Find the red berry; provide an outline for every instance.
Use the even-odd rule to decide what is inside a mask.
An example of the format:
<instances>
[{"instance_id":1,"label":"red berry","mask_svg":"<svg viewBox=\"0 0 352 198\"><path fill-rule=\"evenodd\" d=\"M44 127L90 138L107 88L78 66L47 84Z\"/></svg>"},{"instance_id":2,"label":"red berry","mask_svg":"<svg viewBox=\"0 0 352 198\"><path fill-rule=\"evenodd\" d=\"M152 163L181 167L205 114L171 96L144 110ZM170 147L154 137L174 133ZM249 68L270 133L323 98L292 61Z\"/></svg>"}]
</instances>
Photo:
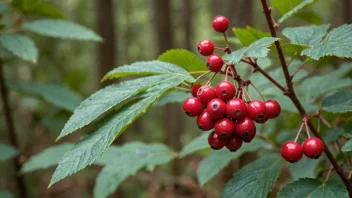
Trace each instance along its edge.
<instances>
[{"instance_id":1,"label":"red berry","mask_svg":"<svg viewBox=\"0 0 352 198\"><path fill-rule=\"evenodd\" d=\"M219 72L221 69L224 63L222 58L221 57L221 56L215 54L208 56L207 62L206 64L208 69L211 71L215 72Z\"/></svg>"},{"instance_id":2,"label":"red berry","mask_svg":"<svg viewBox=\"0 0 352 198\"><path fill-rule=\"evenodd\" d=\"M202 86L198 89L197 96L200 100L202 103L206 105L209 101L215 98L216 98L216 94L215 89L208 85L203 85L205 86Z\"/></svg>"},{"instance_id":3,"label":"red berry","mask_svg":"<svg viewBox=\"0 0 352 198\"><path fill-rule=\"evenodd\" d=\"M203 105L199 99L195 97L191 97L186 99L183 104L183 109L186 114L191 117L194 117L199 115L203 110Z\"/></svg>"},{"instance_id":4,"label":"red berry","mask_svg":"<svg viewBox=\"0 0 352 198\"><path fill-rule=\"evenodd\" d=\"M230 82L225 80L225 81L220 82L216 87L216 94L218 98L225 101L225 100L229 100L233 98L234 97L236 93L236 89L234 85Z\"/></svg>"},{"instance_id":5,"label":"red berry","mask_svg":"<svg viewBox=\"0 0 352 198\"><path fill-rule=\"evenodd\" d=\"M232 152L235 152L236 151L241 147L243 142L241 138L235 135L234 137L233 135L233 137L227 145L226 143L226 147Z\"/></svg>"},{"instance_id":6,"label":"red berry","mask_svg":"<svg viewBox=\"0 0 352 198\"><path fill-rule=\"evenodd\" d=\"M215 150L219 150L223 148L228 142L228 140L221 138L214 132L216 131L214 131L210 133L208 137L208 143L211 147L211 148Z\"/></svg>"},{"instance_id":7,"label":"red berry","mask_svg":"<svg viewBox=\"0 0 352 198\"><path fill-rule=\"evenodd\" d=\"M215 31L220 32L224 32L228 29L229 25L229 20L224 16L216 16L213 20L212 25Z\"/></svg>"},{"instance_id":8,"label":"red berry","mask_svg":"<svg viewBox=\"0 0 352 198\"><path fill-rule=\"evenodd\" d=\"M211 117L209 113L205 110L197 117L197 125L199 128L200 129L204 131L207 131L213 128L214 126L214 122Z\"/></svg>"},{"instance_id":9,"label":"red berry","mask_svg":"<svg viewBox=\"0 0 352 198\"><path fill-rule=\"evenodd\" d=\"M270 119L270 118L274 118L278 116L279 116L280 112L281 112L281 108L279 103L275 100L269 100L265 102L266 110L267 117Z\"/></svg>"},{"instance_id":10,"label":"red berry","mask_svg":"<svg viewBox=\"0 0 352 198\"><path fill-rule=\"evenodd\" d=\"M301 145L295 142L290 141L285 143L284 143L281 148L281 154L284 159L289 162L294 163L292 162L297 162L302 158L303 154L303 149Z\"/></svg>"},{"instance_id":11,"label":"red berry","mask_svg":"<svg viewBox=\"0 0 352 198\"><path fill-rule=\"evenodd\" d=\"M257 123L264 124L267 120L268 122L268 118L269 119L266 115L265 118L261 120L256 120Z\"/></svg>"},{"instance_id":12,"label":"red berry","mask_svg":"<svg viewBox=\"0 0 352 198\"><path fill-rule=\"evenodd\" d=\"M303 149L303 152L305 156L312 159L316 159L320 157L324 150L324 145L322 141L318 138L314 137L313 138L309 138L304 141L302 145Z\"/></svg>"},{"instance_id":13,"label":"red berry","mask_svg":"<svg viewBox=\"0 0 352 198\"><path fill-rule=\"evenodd\" d=\"M245 102L243 100L236 98L229 100L226 107L227 113L227 115L233 119L238 120L243 119L246 114L247 108Z\"/></svg>"},{"instance_id":14,"label":"red berry","mask_svg":"<svg viewBox=\"0 0 352 198\"><path fill-rule=\"evenodd\" d=\"M212 54L213 54L214 50L214 45L211 41L207 40L203 40L199 42L198 46L198 50L200 54L204 56L208 56Z\"/></svg>"},{"instance_id":15,"label":"red berry","mask_svg":"<svg viewBox=\"0 0 352 198\"><path fill-rule=\"evenodd\" d=\"M242 138L245 142L250 142L254 137L256 133L256 127L254 123L249 117L246 117L240 120L235 123L235 130L236 134Z\"/></svg>"},{"instance_id":16,"label":"red berry","mask_svg":"<svg viewBox=\"0 0 352 198\"><path fill-rule=\"evenodd\" d=\"M266 113L266 107L265 103L259 100L252 100L254 101L250 101L247 106L247 113L250 118L255 121L260 121L264 119L265 119Z\"/></svg>"},{"instance_id":17,"label":"red berry","mask_svg":"<svg viewBox=\"0 0 352 198\"><path fill-rule=\"evenodd\" d=\"M198 83L194 83L192 86L192 95L193 97L197 97L197 93L199 89L202 85Z\"/></svg>"},{"instance_id":18,"label":"red berry","mask_svg":"<svg viewBox=\"0 0 352 198\"><path fill-rule=\"evenodd\" d=\"M224 116L226 112L226 103L221 100L216 98L217 99L212 99L207 105L207 111L211 116L214 120L217 120Z\"/></svg>"},{"instance_id":19,"label":"red berry","mask_svg":"<svg viewBox=\"0 0 352 198\"><path fill-rule=\"evenodd\" d=\"M218 135L222 137L232 137L233 134L235 129L234 123L229 119L227 118L221 118L221 119L215 122L215 127L214 125L215 133Z\"/></svg>"}]
</instances>

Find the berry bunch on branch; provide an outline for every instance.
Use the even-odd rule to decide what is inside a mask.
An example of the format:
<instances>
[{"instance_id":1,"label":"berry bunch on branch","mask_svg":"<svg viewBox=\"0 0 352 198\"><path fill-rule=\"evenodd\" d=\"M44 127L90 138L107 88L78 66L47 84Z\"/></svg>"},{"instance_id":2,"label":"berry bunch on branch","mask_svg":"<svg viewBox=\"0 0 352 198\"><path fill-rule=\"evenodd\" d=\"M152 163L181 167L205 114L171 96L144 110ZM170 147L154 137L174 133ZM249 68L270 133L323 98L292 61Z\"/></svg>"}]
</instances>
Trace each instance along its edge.
<instances>
[{"instance_id":1,"label":"berry bunch on branch","mask_svg":"<svg viewBox=\"0 0 352 198\"><path fill-rule=\"evenodd\" d=\"M207 74L213 74L204 86L198 83L193 84L192 89L192 97L185 100L183 105L183 109L186 114L191 117L197 117L197 125L201 130L206 131L214 129L210 134L208 138L208 142L211 148L215 150L219 150L226 146L227 149L233 152L237 151L242 145L243 142L251 142L256 134L256 127L255 122L261 124L265 123L268 119L272 119L276 117L280 114L281 108L278 102L274 100L270 100L266 101L260 92L258 88L253 85L250 80L243 80L236 70L236 65L230 64L223 60L221 56L214 54L215 49L222 50L226 53L231 54L225 31L229 28L229 22L227 18L223 16L218 16L214 18L212 25L215 31L223 33L226 44L226 48L215 47L213 43L209 40L203 40L199 42L198 47L199 53L204 56L208 56L206 66L210 71L198 77L197 80L203 77ZM261 100L253 100L248 91L250 85L261 95ZM212 81L217 74L224 75L224 80L217 84L215 88L210 85Z\"/></svg>"}]
</instances>

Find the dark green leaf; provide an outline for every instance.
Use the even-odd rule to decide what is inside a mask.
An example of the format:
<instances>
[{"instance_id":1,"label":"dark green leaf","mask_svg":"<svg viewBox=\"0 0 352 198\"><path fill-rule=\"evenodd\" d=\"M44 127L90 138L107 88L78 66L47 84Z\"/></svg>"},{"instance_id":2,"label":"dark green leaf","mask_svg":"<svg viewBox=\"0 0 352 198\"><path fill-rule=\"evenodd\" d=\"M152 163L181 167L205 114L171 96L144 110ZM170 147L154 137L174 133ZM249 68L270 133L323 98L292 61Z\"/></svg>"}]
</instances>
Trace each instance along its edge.
<instances>
[{"instance_id":1,"label":"dark green leaf","mask_svg":"<svg viewBox=\"0 0 352 198\"><path fill-rule=\"evenodd\" d=\"M23 29L29 31L39 34L43 36L47 36L52 37L64 39L91 40L89 41L102 41L102 38L91 30L78 24L76 24L72 22L64 20L52 19L40 19L38 20L24 23L23 25Z\"/></svg>"},{"instance_id":2,"label":"dark green leaf","mask_svg":"<svg viewBox=\"0 0 352 198\"><path fill-rule=\"evenodd\" d=\"M10 159L14 157L18 154L18 150L12 146L7 144L0 143L0 161L4 161Z\"/></svg>"},{"instance_id":3,"label":"dark green leaf","mask_svg":"<svg viewBox=\"0 0 352 198\"><path fill-rule=\"evenodd\" d=\"M325 143L328 144L329 144L335 141L343 134L344 130L343 128L328 128L326 132L326 134L323 138Z\"/></svg>"},{"instance_id":4,"label":"dark green leaf","mask_svg":"<svg viewBox=\"0 0 352 198\"><path fill-rule=\"evenodd\" d=\"M347 90L343 91L337 92L329 96L323 100L323 109L326 111L336 113L343 113L352 111L352 90Z\"/></svg>"},{"instance_id":5,"label":"dark green leaf","mask_svg":"<svg viewBox=\"0 0 352 198\"><path fill-rule=\"evenodd\" d=\"M0 197L3 198L15 198L15 196L9 192L7 191L0 191Z\"/></svg>"},{"instance_id":6,"label":"dark green leaf","mask_svg":"<svg viewBox=\"0 0 352 198\"><path fill-rule=\"evenodd\" d=\"M125 76L132 75L141 75L162 74L167 74L189 76L189 73L183 69L173 64L168 63L160 61L148 61L146 62L136 62L132 64L128 65L120 66L107 73L102 80L103 81L111 79L118 78Z\"/></svg>"},{"instance_id":7,"label":"dark green leaf","mask_svg":"<svg viewBox=\"0 0 352 198\"><path fill-rule=\"evenodd\" d=\"M314 25L302 27L289 28L285 28L282 33L290 40L292 44L296 44L306 46L314 46L320 43L325 35L326 35L328 29L330 25L328 24L324 24L326 25L316 26Z\"/></svg>"},{"instance_id":8,"label":"dark green leaf","mask_svg":"<svg viewBox=\"0 0 352 198\"><path fill-rule=\"evenodd\" d=\"M182 92L176 91L178 92L171 92L167 94L164 96L153 105L156 106L160 106L171 103L179 103L183 102L183 101L191 96L189 93Z\"/></svg>"},{"instance_id":9,"label":"dark green leaf","mask_svg":"<svg viewBox=\"0 0 352 198\"><path fill-rule=\"evenodd\" d=\"M347 141L341 149L343 152L347 152L352 151L352 139L351 139Z\"/></svg>"},{"instance_id":10,"label":"dark green leaf","mask_svg":"<svg viewBox=\"0 0 352 198\"><path fill-rule=\"evenodd\" d=\"M233 32L240 41L243 47L244 46L248 46L252 43L262 38L266 37L270 37L270 33L261 31L261 30L256 29L249 26L246 26L246 28L233 28Z\"/></svg>"},{"instance_id":11,"label":"dark green leaf","mask_svg":"<svg viewBox=\"0 0 352 198\"><path fill-rule=\"evenodd\" d=\"M43 2L41 2L35 6L36 7L26 12L27 13L35 15L47 17L54 18L65 18L65 14L59 9L50 4Z\"/></svg>"},{"instance_id":12,"label":"dark green leaf","mask_svg":"<svg viewBox=\"0 0 352 198\"><path fill-rule=\"evenodd\" d=\"M317 1L318 0L289 0L291 1L283 0L272 0L271 2L274 7L283 15L278 21L278 23L282 23L283 21L297 13L298 11L307 6Z\"/></svg>"},{"instance_id":13,"label":"dark green leaf","mask_svg":"<svg viewBox=\"0 0 352 198\"><path fill-rule=\"evenodd\" d=\"M263 198L267 197L267 195L272 189L276 181L280 174L282 168L284 164L284 161L281 156L274 154L264 156L249 164L245 166L235 173L233 178L226 184L222 192L221 198L243 198L248 197Z\"/></svg>"},{"instance_id":14,"label":"dark green leaf","mask_svg":"<svg viewBox=\"0 0 352 198\"><path fill-rule=\"evenodd\" d=\"M299 162L294 163L290 163L289 166L290 173L293 181L297 180L301 178L316 178L316 177L318 174L318 167L320 163L321 159L320 161L321 158L314 160L308 158L304 156L303 157Z\"/></svg>"},{"instance_id":15,"label":"dark green leaf","mask_svg":"<svg viewBox=\"0 0 352 198\"><path fill-rule=\"evenodd\" d=\"M241 148L237 151L233 153L225 149L218 151L214 151L207 157L202 160L199 164L199 166L197 170L197 175L198 183L202 186L217 174L224 168L233 160L236 159L246 152L253 152L268 145L264 141L259 139L254 139L251 143L243 144Z\"/></svg>"},{"instance_id":16,"label":"dark green leaf","mask_svg":"<svg viewBox=\"0 0 352 198\"><path fill-rule=\"evenodd\" d=\"M36 63L38 57L38 53L34 43L31 39L26 36L18 34L0 34L0 40L1 46L10 52L17 57L24 60L29 61L33 63Z\"/></svg>"},{"instance_id":17,"label":"dark green leaf","mask_svg":"<svg viewBox=\"0 0 352 198\"><path fill-rule=\"evenodd\" d=\"M348 193L344 186L338 182L332 180L325 182L327 183L322 183L319 181L315 179L305 178L306 179L301 179L292 183L289 184L280 191L278 195L278 198L324 198L322 197L331 198L349 198Z\"/></svg>"},{"instance_id":18,"label":"dark green leaf","mask_svg":"<svg viewBox=\"0 0 352 198\"><path fill-rule=\"evenodd\" d=\"M269 37L265 37L261 39L254 42L250 45L248 47L244 47L230 54L225 54L223 57L224 60L228 61L228 64L238 64L243 57L260 58L263 58L267 56L269 51L269 47L276 41L281 40L278 38Z\"/></svg>"},{"instance_id":19,"label":"dark green leaf","mask_svg":"<svg viewBox=\"0 0 352 198\"><path fill-rule=\"evenodd\" d=\"M150 88L146 91L139 95L137 99L127 104L123 107L116 111L111 112L111 113L98 122L97 126L86 136L81 139L70 151L65 154L55 171L50 182L50 186L70 175L71 175L91 164L98 158L99 158L108 146L120 135L121 135L128 126L139 117L145 113L154 102L168 92L169 90L178 85L186 79L187 77L175 75L165 80L160 84Z\"/></svg>"},{"instance_id":20,"label":"dark green leaf","mask_svg":"<svg viewBox=\"0 0 352 198\"><path fill-rule=\"evenodd\" d=\"M198 151L201 150L205 149L210 148L208 142L208 140L209 132L205 132L201 134L201 135L194 139L189 143L183 147L180 153L180 157L184 157L188 155Z\"/></svg>"},{"instance_id":21,"label":"dark green leaf","mask_svg":"<svg viewBox=\"0 0 352 198\"><path fill-rule=\"evenodd\" d=\"M196 55L189 51L184 49L172 49L167 51L158 57L158 60L161 61L171 63L180 67L184 69L189 72L200 71L208 70L205 64L205 63L200 60L200 59L196 57Z\"/></svg>"}]
</instances>

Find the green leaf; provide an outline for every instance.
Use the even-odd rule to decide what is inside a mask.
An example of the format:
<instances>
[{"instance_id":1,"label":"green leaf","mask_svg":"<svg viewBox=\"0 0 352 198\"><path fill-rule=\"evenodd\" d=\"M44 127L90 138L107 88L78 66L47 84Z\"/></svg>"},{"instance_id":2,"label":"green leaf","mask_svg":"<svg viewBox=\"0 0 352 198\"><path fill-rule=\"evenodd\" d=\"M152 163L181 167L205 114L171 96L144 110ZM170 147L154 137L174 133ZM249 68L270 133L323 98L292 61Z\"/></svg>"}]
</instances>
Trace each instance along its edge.
<instances>
[{"instance_id":1,"label":"green leaf","mask_svg":"<svg viewBox=\"0 0 352 198\"><path fill-rule=\"evenodd\" d=\"M289 164L290 175L291 175L293 181L297 180L301 178L316 178L318 174L318 167L321 161L320 159L314 160L308 158L304 156L303 157L299 162Z\"/></svg>"},{"instance_id":2,"label":"green leaf","mask_svg":"<svg viewBox=\"0 0 352 198\"><path fill-rule=\"evenodd\" d=\"M166 146L162 144L153 144L133 143L129 143L120 148L120 149L111 160L104 168L100 173L96 180L96 183L94 189L94 198L103 198L108 197L108 195L114 192L117 188L128 176L133 175L140 169L144 167L154 167L158 165L166 164L174 158L174 153Z\"/></svg>"},{"instance_id":3,"label":"green leaf","mask_svg":"<svg viewBox=\"0 0 352 198\"><path fill-rule=\"evenodd\" d=\"M38 20L24 23L23 25L23 29L29 31L39 34L39 35L65 39L89 40L92 41L102 41L102 38L91 30L78 24L76 24L72 22L64 20L52 19L40 19Z\"/></svg>"},{"instance_id":4,"label":"green leaf","mask_svg":"<svg viewBox=\"0 0 352 198\"><path fill-rule=\"evenodd\" d=\"M14 157L18 154L18 150L12 146L7 144L0 143L0 161L4 161L10 159Z\"/></svg>"},{"instance_id":5,"label":"green leaf","mask_svg":"<svg viewBox=\"0 0 352 198\"><path fill-rule=\"evenodd\" d=\"M341 150L344 152L347 152L352 151L352 139L351 139L347 141L344 145Z\"/></svg>"},{"instance_id":6,"label":"green leaf","mask_svg":"<svg viewBox=\"0 0 352 198\"><path fill-rule=\"evenodd\" d=\"M169 75L156 75L158 76L153 76L141 78L112 85L100 90L93 94L81 103L75 110L73 114L67 122L61 132L57 139L57 140L87 125L93 121L101 115L109 110L118 104L144 91L149 88L162 82L173 76Z\"/></svg>"},{"instance_id":7,"label":"green leaf","mask_svg":"<svg viewBox=\"0 0 352 198\"><path fill-rule=\"evenodd\" d=\"M247 47L244 47L230 54L225 54L223 57L224 60L228 61L228 64L236 64L240 62L241 58L245 57L258 58L262 58L267 56L269 51L269 47L276 41L280 40L279 38L267 37L261 39L256 41Z\"/></svg>"},{"instance_id":8,"label":"green leaf","mask_svg":"<svg viewBox=\"0 0 352 198\"><path fill-rule=\"evenodd\" d=\"M176 65L184 69L189 72L198 71L202 71L207 70L207 68L204 62L199 59L196 55L189 51L184 49L172 49L167 51L158 57L158 60L161 61L171 63Z\"/></svg>"},{"instance_id":9,"label":"green leaf","mask_svg":"<svg viewBox=\"0 0 352 198\"><path fill-rule=\"evenodd\" d=\"M35 47L35 43L29 38L26 36L18 34L0 34L0 42L1 46L10 52L15 56L26 61L29 61L33 63L36 63L38 56L37 48Z\"/></svg>"},{"instance_id":10,"label":"green leaf","mask_svg":"<svg viewBox=\"0 0 352 198\"><path fill-rule=\"evenodd\" d=\"M32 9L36 7L40 2L40 0L12 0L11 3L13 6L22 11L27 11Z\"/></svg>"},{"instance_id":11,"label":"green leaf","mask_svg":"<svg viewBox=\"0 0 352 198\"><path fill-rule=\"evenodd\" d=\"M118 78L125 76L132 75L146 75L165 74L169 74L178 75L189 76L189 73L183 69L173 64L160 61L149 61L145 62L136 62L129 65L126 65L118 67L109 72L103 77L102 81Z\"/></svg>"},{"instance_id":12,"label":"green leaf","mask_svg":"<svg viewBox=\"0 0 352 198\"><path fill-rule=\"evenodd\" d=\"M325 35L326 35L328 29L330 25L329 24L325 24L325 25L318 26L314 25L302 27L289 28L285 28L282 33L290 40L292 44L296 44L306 46L314 46L320 43Z\"/></svg>"},{"instance_id":13,"label":"green leaf","mask_svg":"<svg viewBox=\"0 0 352 198\"><path fill-rule=\"evenodd\" d=\"M323 100L323 109L326 111L336 113L343 113L352 111L352 90L347 90L343 91L337 92L329 96Z\"/></svg>"},{"instance_id":14,"label":"green leaf","mask_svg":"<svg viewBox=\"0 0 352 198\"><path fill-rule=\"evenodd\" d=\"M70 151L65 154L55 171L50 182L50 186L68 176L73 174L91 164L98 158L99 158L108 146L120 135L121 135L128 126L139 117L145 113L154 102L168 92L169 90L178 85L186 79L186 77L177 75L168 78L160 84L150 88L139 96L136 100L132 101L116 111L109 114L99 121L94 129L88 135L83 137Z\"/></svg>"},{"instance_id":15,"label":"green leaf","mask_svg":"<svg viewBox=\"0 0 352 198\"><path fill-rule=\"evenodd\" d=\"M274 7L283 15L278 21L278 23L282 23L283 21L297 13L298 11L307 6L316 2L318 0L289 0L291 1L283 0L272 0L271 2Z\"/></svg>"},{"instance_id":16,"label":"green leaf","mask_svg":"<svg viewBox=\"0 0 352 198\"><path fill-rule=\"evenodd\" d=\"M0 14L3 14L13 9L12 8L10 5L6 3L0 2Z\"/></svg>"},{"instance_id":17,"label":"green leaf","mask_svg":"<svg viewBox=\"0 0 352 198\"><path fill-rule=\"evenodd\" d=\"M19 83L12 83L8 85L12 89L23 92L39 96L49 103L57 107L62 108L69 111L73 111L78 105L82 100L81 96L69 89L60 85L41 84Z\"/></svg>"},{"instance_id":18,"label":"green leaf","mask_svg":"<svg viewBox=\"0 0 352 198\"><path fill-rule=\"evenodd\" d=\"M272 155L264 156L249 164L245 166L235 173L233 178L226 184L222 192L221 198L229 198L227 197L236 198L252 197L259 198L263 198L267 197L267 194L271 191L274 186L275 182L279 176L282 168L284 164L284 161L281 156L274 154L270 154Z\"/></svg>"},{"instance_id":19,"label":"green leaf","mask_svg":"<svg viewBox=\"0 0 352 198\"><path fill-rule=\"evenodd\" d=\"M267 145L263 140L255 139L250 143L247 143L242 145L241 149L233 153L225 149L218 151L214 151L207 157L202 160L199 164L199 166L197 170L197 175L198 183L202 186L217 174L224 168L233 160L238 158L243 154L247 152L252 152L264 147L266 145Z\"/></svg>"},{"instance_id":20,"label":"green leaf","mask_svg":"<svg viewBox=\"0 0 352 198\"><path fill-rule=\"evenodd\" d=\"M41 2L35 6L36 7L26 12L27 13L40 16L48 17L52 18L56 18L60 19L61 18L65 18L65 14L59 9L52 5L44 2Z\"/></svg>"},{"instance_id":21,"label":"green leaf","mask_svg":"<svg viewBox=\"0 0 352 198\"><path fill-rule=\"evenodd\" d=\"M322 57L327 56L336 56L342 58L351 58L352 56L352 45L351 47L352 39L352 24L348 25L347 26L346 24L332 30L320 44L316 45L311 48L306 49L302 51L301 55L305 55L308 56L313 59L318 60Z\"/></svg>"},{"instance_id":22,"label":"green leaf","mask_svg":"<svg viewBox=\"0 0 352 198\"><path fill-rule=\"evenodd\" d=\"M176 91L178 92L171 92L162 97L162 98L155 103L154 104L153 106L160 106L171 103L180 103L184 101L186 99L190 97L190 94L188 93L182 92Z\"/></svg>"},{"instance_id":23,"label":"green leaf","mask_svg":"<svg viewBox=\"0 0 352 198\"><path fill-rule=\"evenodd\" d=\"M299 19L301 19L308 22L312 24L319 25L322 23L322 17L318 14L316 12L310 11L302 10L294 14L294 18L295 17Z\"/></svg>"},{"instance_id":24,"label":"green leaf","mask_svg":"<svg viewBox=\"0 0 352 198\"><path fill-rule=\"evenodd\" d=\"M335 141L344 133L344 129L342 128L328 128L326 132L326 134L323 138L324 142L327 144L329 144Z\"/></svg>"},{"instance_id":25,"label":"green leaf","mask_svg":"<svg viewBox=\"0 0 352 198\"><path fill-rule=\"evenodd\" d=\"M15 198L15 196L9 192L7 191L0 191L0 197L3 198Z\"/></svg>"},{"instance_id":26,"label":"green leaf","mask_svg":"<svg viewBox=\"0 0 352 198\"><path fill-rule=\"evenodd\" d=\"M194 139L189 143L183 147L180 153L180 157L184 157L188 155L198 151L201 150L205 149L210 148L208 142L208 137L210 132L205 132L201 134L201 135Z\"/></svg>"},{"instance_id":27,"label":"green leaf","mask_svg":"<svg viewBox=\"0 0 352 198\"><path fill-rule=\"evenodd\" d=\"M68 151L73 147L73 144L68 143L64 143L59 145L48 148L41 152L31 157L23 166L21 170L21 173L28 173L37 170L44 169L57 165L64 154Z\"/></svg>"},{"instance_id":28,"label":"green leaf","mask_svg":"<svg viewBox=\"0 0 352 198\"><path fill-rule=\"evenodd\" d=\"M244 46L248 46L252 43L256 41L265 37L270 37L270 33L261 31L261 30L256 29L249 26L246 26L246 28L232 28L233 32L240 41L243 47Z\"/></svg>"},{"instance_id":29,"label":"green leaf","mask_svg":"<svg viewBox=\"0 0 352 198\"><path fill-rule=\"evenodd\" d=\"M286 186L279 192L278 197L279 198L320 198L324 197L329 198L349 198L348 193L344 186L338 182L332 180L328 181L325 183L323 183L315 179L305 178L306 179L301 179L292 183L291 183Z\"/></svg>"}]
</instances>

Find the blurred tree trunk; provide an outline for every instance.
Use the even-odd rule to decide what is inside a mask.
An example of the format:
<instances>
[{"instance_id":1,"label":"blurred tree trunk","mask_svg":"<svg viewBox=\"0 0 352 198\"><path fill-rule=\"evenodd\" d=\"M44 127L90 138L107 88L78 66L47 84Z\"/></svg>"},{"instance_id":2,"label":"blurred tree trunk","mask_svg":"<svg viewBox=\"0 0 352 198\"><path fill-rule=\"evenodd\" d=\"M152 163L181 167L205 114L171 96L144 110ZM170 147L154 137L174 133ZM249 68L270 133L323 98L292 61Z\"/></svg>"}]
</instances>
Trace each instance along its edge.
<instances>
[{"instance_id":1,"label":"blurred tree trunk","mask_svg":"<svg viewBox=\"0 0 352 198\"><path fill-rule=\"evenodd\" d=\"M182 16L184 27L184 48L189 50L193 49L191 46L191 38L192 32L191 34L192 28L192 0L183 0L183 4L182 8L183 14L183 18ZM194 48L195 50L195 47Z\"/></svg>"},{"instance_id":2,"label":"blurred tree trunk","mask_svg":"<svg viewBox=\"0 0 352 198\"><path fill-rule=\"evenodd\" d=\"M103 42L99 43L97 49L98 47L97 58L97 65L96 69L97 75L98 87L103 87L109 84L109 82L100 83L100 81L105 74L115 67L116 59L117 59L116 54L115 28L115 18L113 10L114 6L113 5L113 0L96 0L96 13L97 21L96 19L97 33L103 38Z\"/></svg>"},{"instance_id":3,"label":"blurred tree trunk","mask_svg":"<svg viewBox=\"0 0 352 198\"><path fill-rule=\"evenodd\" d=\"M157 49L158 55L173 47L173 35L172 28L171 13L170 0L153 0L154 19L154 23L155 35L157 45ZM163 114L165 134L165 143L171 147L176 150L180 150L181 146L180 138L183 127L183 116L181 113L179 105L173 104L169 104L164 107ZM173 168L173 175L179 175L181 171L180 161L174 159Z\"/></svg>"},{"instance_id":4,"label":"blurred tree trunk","mask_svg":"<svg viewBox=\"0 0 352 198\"><path fill-rule=\"evenodd\" d=\"M352 13L351 15L352 4L351 0L343 0L343 4L342 2L344 16L342 17L344 18L343 21L344 19L343 23L350 24L352 23Z\"/></svg>"}]
</instances>

